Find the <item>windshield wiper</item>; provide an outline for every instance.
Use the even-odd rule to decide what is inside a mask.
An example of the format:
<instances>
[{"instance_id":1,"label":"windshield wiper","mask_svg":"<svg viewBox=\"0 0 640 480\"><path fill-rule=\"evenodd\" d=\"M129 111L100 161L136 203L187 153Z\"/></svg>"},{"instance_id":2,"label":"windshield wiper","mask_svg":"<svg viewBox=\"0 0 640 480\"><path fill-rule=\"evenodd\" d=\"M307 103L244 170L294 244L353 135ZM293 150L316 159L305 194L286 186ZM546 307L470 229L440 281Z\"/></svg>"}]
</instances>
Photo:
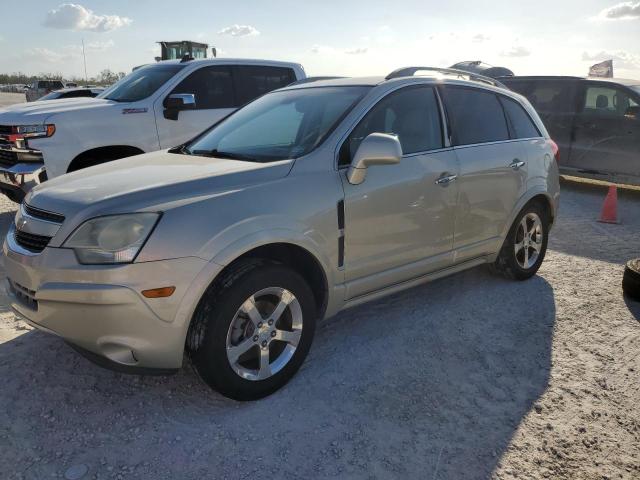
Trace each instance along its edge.
<instances>
[{"instance_id":1,"label":"windshield wiper","mask_svg":"<svg viewBox=\"0 0 640 480\"><path fill-rule=\"evenodd\" d=\"M216 158L237 160L246 161L257 161L253 158L245 155L228 152L221 151L215 150L188 150L184 149L191 154L201 156L212 157Z\"/></svg>"}]
</instances>

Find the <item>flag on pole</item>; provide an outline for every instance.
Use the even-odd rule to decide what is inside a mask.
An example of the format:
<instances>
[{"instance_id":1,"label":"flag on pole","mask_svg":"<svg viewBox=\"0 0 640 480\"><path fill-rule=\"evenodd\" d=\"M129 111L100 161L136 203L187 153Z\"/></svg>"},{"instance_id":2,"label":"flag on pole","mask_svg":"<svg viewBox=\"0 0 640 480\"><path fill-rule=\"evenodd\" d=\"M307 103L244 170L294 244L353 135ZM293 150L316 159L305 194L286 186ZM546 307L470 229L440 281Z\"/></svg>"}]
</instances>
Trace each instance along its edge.
<instances>
[{"instance_id":1,"label":"flag on pole","mask_svg":"<svg viewBox=\"0 0 640 480\"><path fill-rule=\"evenodd\" d=\"M600 63L594 65L590 67L589 72L589 77L596 77L613 78L613 60L607 60Z\"/></svg>"}]
</instances>

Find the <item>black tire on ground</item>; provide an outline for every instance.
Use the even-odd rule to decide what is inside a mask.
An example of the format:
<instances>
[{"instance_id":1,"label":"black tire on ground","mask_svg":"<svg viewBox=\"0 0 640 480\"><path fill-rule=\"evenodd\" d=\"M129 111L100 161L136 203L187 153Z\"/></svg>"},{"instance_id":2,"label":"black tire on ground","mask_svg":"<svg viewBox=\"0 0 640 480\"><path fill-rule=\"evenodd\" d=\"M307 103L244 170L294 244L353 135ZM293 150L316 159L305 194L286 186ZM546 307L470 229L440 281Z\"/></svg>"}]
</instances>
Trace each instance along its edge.
<instances>
[{"instance_id":1,"label":"black tire on ground","mask_svg":"<svg viewBox=\"0 0 640 480\"><path fill-rule=\"evenodd\" d=\"M536 274L544 259L547 248L550 220L546 209L538 202L531 202L524 207L517 216L507 235L496 260L492 266L492 270L510 279L522 281L530 278ZM519 236L519 227L523 219L529 214L537 215L541 222L542 230L542 244L536 260L529 268L524 268L519 263L515 249L516 243L523 241ZM529 252L534 252L530 248Z\"/></svg>"},{"instance_id":2,"label":"black tire on ground","mask_svg":"<svg viewBox=\"0 0 640 480\"><path fill-rule=\"evenodd\" d=\"M640 258L627 262L623 277L622 287L625 294L629 297L640 302Z\"/></svg>"},{"instance_id":3,"label":"black tire on ground","mask_svg":"<svg viewBox=\"0 0 640 480\"><path fill-rule=\"evenodd\" d=\"M194 315L187 339L187 352L197 373L205 383L225 396L238 400L257 400L273 393L287 383L299 369L307 355L313 339L317 312L315 300L312 291L302 276L284 265L256 260L248 260L237 265L212 284L202 298ZM286 289L293 294L299 303L303 320L303 326L298 345L288 363L272 376L263 380L250 380L243 378L233 369L227 356L227 336L232 322L238 310L249 297L262 290L271 287Z\"/></svg>"}]
</instances>

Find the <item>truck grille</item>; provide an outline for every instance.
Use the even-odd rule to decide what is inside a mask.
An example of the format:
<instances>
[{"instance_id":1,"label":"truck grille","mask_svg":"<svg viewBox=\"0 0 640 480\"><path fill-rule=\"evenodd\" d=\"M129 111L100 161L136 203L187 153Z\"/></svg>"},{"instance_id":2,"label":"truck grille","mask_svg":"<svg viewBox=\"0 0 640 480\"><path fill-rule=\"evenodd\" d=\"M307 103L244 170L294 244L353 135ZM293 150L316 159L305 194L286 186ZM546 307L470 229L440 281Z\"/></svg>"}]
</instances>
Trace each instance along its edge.
<instances>
[{"instance_id":1,"label":"truck grille","mask_svg":"<svg viewBox=\"0 0 640 480\"><path fill-rule=\"evenodd\" d=\"M11 167L15 165L18 161L17 153L13 151L0 148L0 166L5 167Z\"/></svg>"},{"instance_id":2,"label":"truck grille","mask_svg":"<svg viewBox=\"0 0 640 480\"><path fill-rule=\"evenodd\" d=\"M15 232L15 239L18 244L24 248L30 251L35 253L39 253L43 251L50 241L52 237L32 234L23 231L17 230Z\"/></svg>"},{"instance_id":3,"label":"truck grille","mask_svg":"<svg viewBox=\"0 0 640 480\"><path fill-rule=\"evenodd\" d=\"M23 206L25 212L30 216L38 219L61 224L65 221L65 216L57 213L51 212L34 207L24 203Z\"/></svg>"},{"instance_id":4,"label":"truck grille","mask_svg":"<svg viewBox=\"0 0 640 480\"><path fill-rule=\"evenodd\" d=\"M12 291L20 303L21 303L31 309L37 311L38 309L38 303L35 298L36 292L27 288L16 282L9 280L9 283Z\"/></svg>"}]
</instances>

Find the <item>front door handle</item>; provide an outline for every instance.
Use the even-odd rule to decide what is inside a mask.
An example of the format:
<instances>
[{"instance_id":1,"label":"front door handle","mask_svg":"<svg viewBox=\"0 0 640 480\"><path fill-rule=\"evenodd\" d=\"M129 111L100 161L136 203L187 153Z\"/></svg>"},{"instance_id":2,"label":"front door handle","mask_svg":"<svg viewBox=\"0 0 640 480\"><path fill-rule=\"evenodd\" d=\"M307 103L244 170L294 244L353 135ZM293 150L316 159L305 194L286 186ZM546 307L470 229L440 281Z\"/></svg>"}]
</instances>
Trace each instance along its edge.
<instances>
[{"instance_id":1,"label":"front door handle","mask_svg":"<svg viewBox=\"0 0 640 480\"><path fill-rule=\"evenodd\" d=\"M437 179L435 182L438 185L442 186L446 186L457 179L457 175L453 174L454 175L447 175L445 174Z\"/></svg>"},{"instance_id":2,"label":"front door handle","mask_svg":"<svg viewBox=\"0 0 640 480\"><path fill-rule=\"evenodd\" d=\"M510 166L513 170L518 170L525 165L525 162L517 159L514 159Z\"/></svg>"}]
</instances>

